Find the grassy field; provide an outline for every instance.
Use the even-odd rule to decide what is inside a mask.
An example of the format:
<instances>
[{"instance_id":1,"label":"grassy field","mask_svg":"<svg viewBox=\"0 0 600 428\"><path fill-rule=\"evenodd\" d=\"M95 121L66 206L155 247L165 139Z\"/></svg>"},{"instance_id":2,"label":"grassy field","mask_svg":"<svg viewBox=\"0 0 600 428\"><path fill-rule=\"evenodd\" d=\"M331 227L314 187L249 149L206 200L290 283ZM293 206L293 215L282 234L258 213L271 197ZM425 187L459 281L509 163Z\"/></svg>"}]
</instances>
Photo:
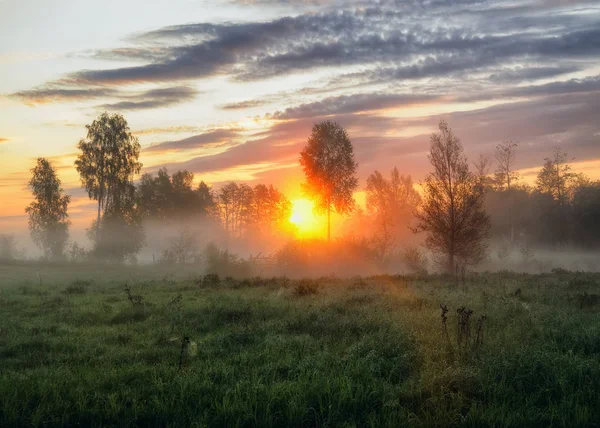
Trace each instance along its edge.
<instances>
[{"instance_id":1,"label":"grassy field","mask_svg":"<svg viewBox=\"0 0 600 428\"><path fill-rule=\"evenodd\" d=\"M120 269L89 267L64 268L27 265L0 266L0 426L381 426L600 426L600 274L557 272L537 276L507 273L485 274L468 277L464 283L442 276L421 277L325 278L317 280L257 279L239 281L202 277L197 271L164 273L145 266ZM445 327L440 304L447 307Z\"/></svg>"}]
</instances>

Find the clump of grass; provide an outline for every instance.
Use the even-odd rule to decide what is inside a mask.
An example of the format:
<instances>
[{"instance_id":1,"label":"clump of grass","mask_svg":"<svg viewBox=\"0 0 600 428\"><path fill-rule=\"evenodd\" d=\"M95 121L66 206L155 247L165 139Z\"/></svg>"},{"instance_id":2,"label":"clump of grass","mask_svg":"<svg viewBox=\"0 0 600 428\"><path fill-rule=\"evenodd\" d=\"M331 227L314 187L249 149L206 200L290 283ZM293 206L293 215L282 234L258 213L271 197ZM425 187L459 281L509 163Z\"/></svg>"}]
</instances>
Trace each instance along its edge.
<instances>
[{"instance_id":1,"label":"clump of grass","mask_svg":"<svg viewBox=\"0 0 600 428\"><path fill-rule=\"evenodd\" d=\"M77 279L62 291L65 294L85 294L88 288L92 286L93 282L88 280L83 280Z\"/></svg>"},{"instance_id":2,"label":"clump of grass","mask_svg":"<svg viewBox=\"0 0 600 428\"><path fill-rule=\"evenodd\" d=\"M221 284L221 280L218 274L214 273L208 273L202 277L197 279L196 284L201 288L210 288L217 287Z\"/></svg>"},{"instance_id":3,"label":"clump of grass","mask_svg":"<svg viewBox=\"0 0 600 428\"><path fill-rule=\"evenodd\" d=\"M319 290L319 285L317 281L310 279L305 278L300 280L296 282L294 289L294 294L299 297L318 294Z\"/></svg>"}]
</instances>

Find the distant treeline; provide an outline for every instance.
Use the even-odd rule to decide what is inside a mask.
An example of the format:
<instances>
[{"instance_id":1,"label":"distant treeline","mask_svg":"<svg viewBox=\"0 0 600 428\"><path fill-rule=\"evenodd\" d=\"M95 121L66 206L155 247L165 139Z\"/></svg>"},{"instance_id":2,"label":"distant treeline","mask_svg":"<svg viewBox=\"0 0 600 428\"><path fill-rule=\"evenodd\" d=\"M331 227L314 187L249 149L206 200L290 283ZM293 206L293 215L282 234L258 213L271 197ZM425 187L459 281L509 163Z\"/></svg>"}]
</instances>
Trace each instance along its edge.
<instances>
[{"instance_id":1,"label":"distant treeline","mask_svg":"<svg viewBox=\"0 0 600 428\"><path fill-rule=\"evenodd\" d=\"M433 168L418 191L410 176L402 175L395 167L388 177L375 170L362 187L357 180L353 149L346 131L334 122L316 124L299 159L307 178L304 190L319 212L327 214L329 224L331 211L346 215L347 221L338 238L345 246L371 263L384 267L402 259L417 270L424 266L424 253L406 243L415 243L414 232L423 232L425 246L441 266L451 270L458 264L476 264L490 254L489 242L495 243L499 256L518 247L524 254L536 247L596 249L600 247L600 182L593 182L583 175L573 173L566 153L558 147L545 159L534 186L525 185L514 167L518 152L517 144L510 142L499 144L494 153L481 156L469 165L459 140L445 122L440 123L440 133L432 134L430 158ZM253 187L232 182L216 190L202 181L194 186L194 175L188 171L176 171L172 175L164 168L135 180L141 169L139 143L122 116L105 114L87 126L87 136L78 143L79 154L75 166L89 197L97 202L97 215L87 232L92 247L86 250L76 243L69 244L68 196L64 193L55 170L47 159L39 158L29 183L35 199L27 208L31 236L48 260L70 259L74 261L86 258L115 261L135 260L151 230L143 230L148 221L168 225L181 226L179 235L166 242L161 260L185 263L199 259L199 244L186 227L196 224L219 229L227 240L258 240L277 237L290 241L278 254L296 254L301 246L292 243L293 227L290 223L291 202L272 185L259 184ZM0 239L0 259L20 257L15 239L4 234ZM361 188L367 193L365 210L356 206L352 194ZM210 251L228 259L229 253L222 254L213 246Z\"/></svg>"}]
</instances>

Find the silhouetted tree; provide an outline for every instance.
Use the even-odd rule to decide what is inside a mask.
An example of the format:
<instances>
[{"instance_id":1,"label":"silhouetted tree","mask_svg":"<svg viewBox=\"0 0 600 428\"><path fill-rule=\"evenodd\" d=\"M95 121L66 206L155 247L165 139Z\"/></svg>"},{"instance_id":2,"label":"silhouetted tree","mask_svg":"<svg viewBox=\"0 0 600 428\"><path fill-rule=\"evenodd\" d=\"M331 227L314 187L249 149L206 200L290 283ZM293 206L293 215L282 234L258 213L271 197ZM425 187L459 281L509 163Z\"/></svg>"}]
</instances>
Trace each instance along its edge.
<instances>
[{"instance_id":1,"label":"silhouetted tree","mask_svg":"<svg viewBox=\"0 0 600 428\"><path fill-rule=\"evenodd\" d=\"M506 214L508 221L508 231L510 243L514 243L515 229L513 219L513 214L514 196L512 191L515 184L519 178L519 174L515 171L514 166L516 159L516 152L518 144L511 141L504 142L496 146L495 157L498 164L494 174L494 182L496 190L504 193L504 199L503 210Z\"/></svg>"},{"instance_id":2,"label":"silhouetted tree","mask_svg":"<svg viewBox=\"0 0 600 428\"><path fill-rule=\"evenodd\" d=\"M32 176L29 184L35 200L24 210L29 214L29 227L32 239L43 252L45 258L56 260L63 258L65 249L69 236L68 230L69 224L67 209L70 201L70 196L64 194L60 181L55 170L47 159L38 157L36 166L31 170Z\"/></svg>"},{"instance_id":3,"label":"silhouetted tree","mask_svg":"<svg viewBox=\"0 0 600 428\"><path fill-rule=\"evenodd\" d=\"M141 250L145 239L142 223L142 218L137 208L135 200L135 186L131 183L122 183L114 201L104 212L99 224L95 220L88 232L88 236L93 244L93 255L101 259L119 262L126 260L134 261L137 253ZM98 225L102 228L102 232L98 234Z\"/></svg>"},{"instance_id":4,"label":"silhouetted tree","mask_svg":"<svg viewBox=\"0 0 600 428\"><path fill-rule=\"evenodd\" d=\"M480 185L486 190L492 185L493 181L488 175L490 171L492 163L492 159L490 155L486 154L480 154L478 158L473 162L475 173L479 181Z\"/></svg>"},{"instance_id":5,"label":"silhouetted tree","mask_svg":"<svg viewBox=\"0 0 600 428\"><path fill-rule=\"evenodd\" d=\"M420 201L420 196L413 186L411 176L400 175L396 167L391 172L389 180L385 178L377 170L367 178L366 197L366 208L375 221L377 229L375 236L375 241L380 261L384 261L389 250L393 248L399 225L403 223L408 226L411 217Z\"/></svg>"},{"instance_id":6,"label":"silhouetted tree","mask_svg":"<svg viewBox=\"0 0 600 428\"><path fill-rule=\"evenodd\" d=\"M435 170L426 177L424 185L424 199L421 210L417 214L419 223L415 230L427 232L426 244L429 249L445 259L442 263L452 272L457 259L466 264L474 264L482 260L486 255L490 226L490 220L483 207L483 190L478 184L478 178L469 171L467 160L463 153L463 146L445 122L441 121L439 125L439 132L431 135L431 149L428 157Z\"/></svg>"},{"instance_id":7,"label":"silhouetted tree","mask_svg":"<svg viewBox=\"0 0 600 428\"><path fill-rule=\"evenodd\" d=\"M232 182L222 188L218 194L216 201L221 222L228 236L241 238L249 231L264 235L271 235L275 230L280 229L289 219L291 212L291 204L287 198L271 185L268 187L262 184L257 184L254 189L245 184L239 184Z\"/></svg>"},{"instance_id":8,"label":"silhouetted tree","mask_svg":"<svg viewBox=\"0 0 600 428\"><path fill-rule=\"evenodd\" d=\"M270 235L277 231L281 232L288 222L291 215L291 203L284 195L271 185L258 184L254 187L251 208L251 225L260 235Z\"/></svg>"},{"instance_id":9,"label":"silhouetted tree","mask_svg":"<svg viewBox=\"0 0 600 428\"><path fill-rule=\"evenodd\" d=\"M596 248L600 247L600 181L593 183L589 183L585 185L577 187L574 192L572 203L573 207L573 220L575 232L574 240L584 247L591 248Z\"/></svg>"},{"instance_id":10,"label":"silhouetted tree","mask_svg":"<svg viewBox=\"0 0 600 428\"><path fill-rule=\"evenodd\" d=\"M186 170L176 172L170 177L166 168L161 168L156 176L149 174L143 175L136 189L136 197L140 212L144 218L151 218L168 222L178 222L207 215L213 211L214 200L211 189L202 181L195 190L193 186L194 174Z\"/></svg>"},{"instance_id":11,"label":"silhouetted tree","mask_svg":"<svg viewBox=\"0 0 600 428\"><path fill-rule=\"evenodd\" d=\"M83 186L87 191L90 198L98 202L97 218L91 228L90 238L95 244L94 252L98 256L114 260L122 260L127 257L131 257L140 250L143 240L143 233L139 213L136 208L135 199L135 188L132 177L140 172L142 165L139 161L140 145L136 137L132 135L125 119L119 114L110 115L104 113L86 127L88 132L86 139L82 139L77 146L80 152L75 162Z\"/></svg>"},{"instance_id":12,"label":"silhouetted tree","mask_svg":"<svg viewBox=\"0 0 600 428\"><path fill-rule=\"evenodd\" d=\"M538 175L536 181L537 190L543 193L550 194L559 205L565 205L568 201L570 192L577 179L577 175L571 172L571 166L568 162L567 154L562 151L560 147L554 147L552 158L545 158L543 166Z\"/></svg>"},{"instance_id":13,"label":"silhouetted tree","mask_svg":"<svg viewBox=\"0 0 600 428\"><path fill-rule=\"evenodd\" d=\"M338 214L344 214L352 211L354 204L353 193L359 183L355 176L357 167L354 157L353 148L347 133L339 124L329 121L325 121L314 125L306 146L302 151L300 157L300 163L303 168L306 178L304 189L306 193L315 199L315 207L318 211L327 213L328 221L328 242L331 238L331 212L333 207Z\"/></svg>"},{"instance_id":14,"label":"silhouetted tree","mask_svg":"<svg viewBox=\"0 0 600 428\"><path fill-rule=\"evenodd\" d=\"M519 178L519 174L514 170L514 166L516 159L516 151L518 144L511 141L507 142L504 142L496 146L495 157L498 164L494 173L495 183L498 190L505 190L510 191L512 186Z\"/></svg>"}]
</instances>

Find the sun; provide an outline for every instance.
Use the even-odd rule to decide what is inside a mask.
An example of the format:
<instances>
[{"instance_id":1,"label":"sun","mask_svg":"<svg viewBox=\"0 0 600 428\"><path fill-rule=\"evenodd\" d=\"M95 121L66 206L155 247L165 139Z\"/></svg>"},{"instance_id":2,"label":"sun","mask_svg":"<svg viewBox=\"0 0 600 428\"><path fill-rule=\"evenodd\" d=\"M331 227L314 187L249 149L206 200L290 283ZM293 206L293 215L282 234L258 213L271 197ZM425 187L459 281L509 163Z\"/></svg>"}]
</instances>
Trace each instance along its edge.
<instances>
[{"instance_id":1,"label":"sun","mask_svg":"<svg viewBox=\"0 0 600 428\"><path fill-rule=\"evenodd\" d=\"M314 204L312 201L305 199L299 199L292 201L292 211L289 222L297 226L299 232L304 233L314 231L316 224L316 219L313 213Z\"/></svg>"}]
</instances>

